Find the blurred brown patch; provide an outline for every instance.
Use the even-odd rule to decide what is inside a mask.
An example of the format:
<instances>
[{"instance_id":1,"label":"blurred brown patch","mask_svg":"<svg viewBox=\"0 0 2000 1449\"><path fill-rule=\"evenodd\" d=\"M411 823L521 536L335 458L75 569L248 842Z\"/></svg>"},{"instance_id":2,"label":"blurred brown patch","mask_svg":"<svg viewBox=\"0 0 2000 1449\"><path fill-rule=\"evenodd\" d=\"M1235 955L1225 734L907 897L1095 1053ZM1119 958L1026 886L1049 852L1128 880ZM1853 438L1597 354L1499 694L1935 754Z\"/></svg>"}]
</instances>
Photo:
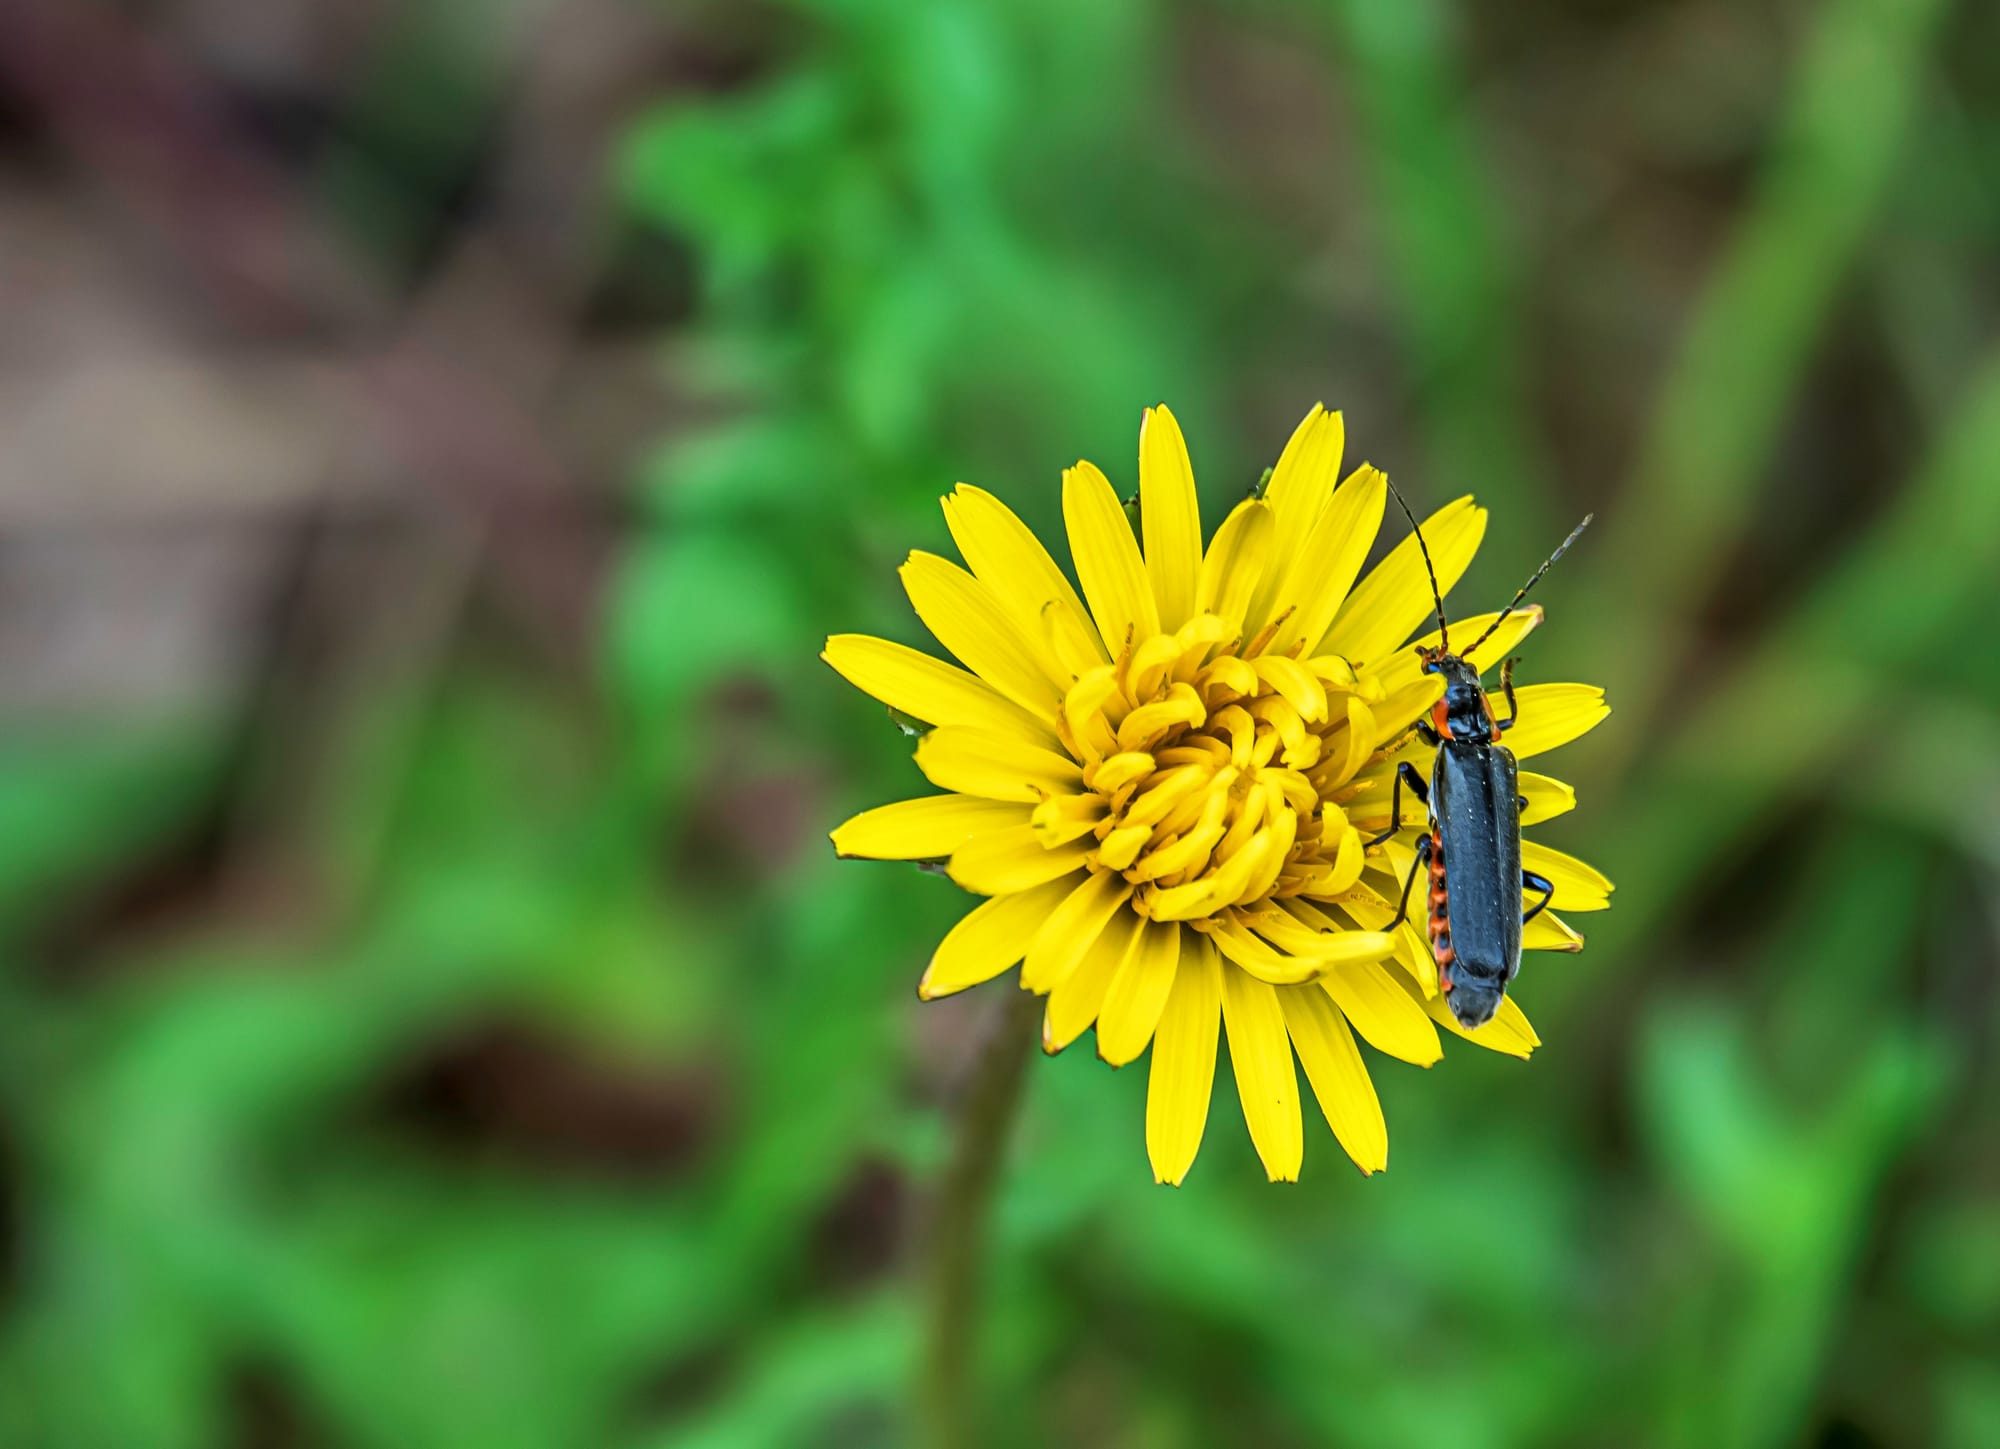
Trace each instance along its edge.
<instances>
[{"instance_id":1,"label":"blurred brown patch","mask_svg":"<svg viewBox=\"0 0 2000 1449\"><path fill-rule=\"evenodd\" d=\"M672 864L677 881L723 881L745 874L760 878L779 874L797 858L827 816L823 772L798 761L792 734L780 714L778 696L767 681L746 674L715 689L706 698L695 737L702 741L707 760L695 773L694 797L689 801Z\"/></svg>"},{"instance_id":2,"label":"blurred brown patch","mask_svg":"<svg viewBox=\"0 0 2000 1449\"><path fill-rule=\"evenodd\" d=\"M237 1363L227 1374L228 1429L222 1442L234 1449L315 1449L335 1443L313 1418L292 1380L276 1363L254 1357Z\"/></svg>"},{"instance_id":3,"label":"blurred brown patch","mask_svg":"<svg viewBox=\"0 0 2000 1449\"><path fill-rule=\"evenodd\" d=\"M884 1159L869 1156L854 1165L840 1189L813 1225L811 1255L814 1275L819 1284L837 1291L856 1289L888 1273L898 1261L907 1238L911 1200L910 1185L900 1167Z\"/></svg>"},{"instance_id":4,"label":"blurred brown patch","mask_svg":"<svg viewBox=\"0 0 2000 1449\"><path fill-rule=\"evenodd\" d=\"M612 1060L575 1041L561 1039L544 1027L510 1019L467 1027L433 1046L388 1079L366 1115L391 1132L415 1135L440 1153L504 1159L539 1170L621 1181L656 1181L689 1171L722 1135L723 1095L710 1071L683 1065L656 1068Z\"/></svg>"}]
</instances>

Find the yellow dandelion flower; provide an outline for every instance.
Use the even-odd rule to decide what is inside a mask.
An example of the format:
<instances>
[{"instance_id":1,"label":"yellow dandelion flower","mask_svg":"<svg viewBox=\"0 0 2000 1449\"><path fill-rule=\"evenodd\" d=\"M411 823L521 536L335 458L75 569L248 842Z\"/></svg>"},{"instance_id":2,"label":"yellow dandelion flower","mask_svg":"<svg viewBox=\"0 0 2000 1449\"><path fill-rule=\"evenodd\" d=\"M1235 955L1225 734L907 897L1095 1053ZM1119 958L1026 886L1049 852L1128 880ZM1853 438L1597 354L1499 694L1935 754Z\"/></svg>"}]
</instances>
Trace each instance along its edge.
<instances>
[{"instance_id":1,"label":"yellow dandelion flower","mask_svg":"<svg viewBox=\"0 0 2000 1449\"><path fill-rule=\"evenodd\" d=\"M1047 996L1042 1043L1053 1054L1094 1026L1098 1055L1118 1067L1151 1050L1145 1142L1158 1181L1182 1182L1203 1140L1219 1041L1226 1037L1248 1131L1271 1179L1296 1180L1304 1149L1295 1055L1336 1139L1365 1174L1387 1165L1387 1126L1355 1036L1387 1055L1425 1067L1441 1057L1438 1025L1483 1047L1526 1058L1539 1039L1511 997L1486 1024L1467 1030L1447 1006L1430 937L1397 908L1427 825L1413 799L1387 840L1395 770L1406 761L1427 779L1435 749L1418 731L1445 687L1406 643L1435 607L1415 535L1359 577L1385 512L1386 477L1365 463L1341 480L1343 417L1316 407L1293 433L1262 494L1235 506L1204 549L1191 463L1175 417L1162 405L1146 412L1140 439L1138 540L1107 477L1086 461L1065 472L1062 505L1081 596L1029 529L993 495L962 483L942 504L965 566L914 552L900 573L918 617L964 668L867 635L832 636L822 657L863 691L930 726L916 744L916 766L943 793L868 810L832 832L843 857L941 861L954 882L985 899L943 938L918 988L929 1000L1021 968L1021 986ZM1582 735L1609 713L1599 688L1525 685L1506 745L1524 761ZM1460 578L1484 534L1486 512L1465 496L1435 512L1421 528L1443 590ZM1551 905L1567 913L1605 908L1612 885L1589 865L1527 840L1522 864L1555 884ZM1523 770L1524 825L1572 809L1574 793L1558 780ZM1499 662L1543 617L1530 607L1509 616L1480 648L1477 669ZM1525 927L1525 948L1575 951L1583 939L1551 910ZM1474 637L1496 614L1458 621Z\"/></svg>"}]
</instances>

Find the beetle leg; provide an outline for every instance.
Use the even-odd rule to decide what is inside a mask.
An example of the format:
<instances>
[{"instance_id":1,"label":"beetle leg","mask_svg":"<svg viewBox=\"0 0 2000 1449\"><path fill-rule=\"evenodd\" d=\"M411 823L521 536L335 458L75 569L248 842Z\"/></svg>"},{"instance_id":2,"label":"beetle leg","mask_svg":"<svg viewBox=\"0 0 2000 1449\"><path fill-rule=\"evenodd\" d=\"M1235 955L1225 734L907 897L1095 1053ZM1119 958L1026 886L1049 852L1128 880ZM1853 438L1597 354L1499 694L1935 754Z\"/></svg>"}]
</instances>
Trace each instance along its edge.
<instances>
[{"instance_id":1,"label":"beetle leg","mask_svg":"<svg viewBox=\"0 0 2000 1449\"><path fill-rule=\"evenodd\" d=\"M1504 661L1501 668L1501 688L1509 709L1509 717L1503 721L1496 718L1493 723L1496 734L1503 733L1517 722L1519 713L1513 680L1513 672L1520 659L1518 655Z\"/></svg>"},{"instance_id":2,"label":"beetle leg","mask_svg":"<svg viewBox=\"0 0 2000 1449\"><path fill-rule=\"evenodd\" d=\"M1418 840L1412 866L1403 886L1396 919L1398 923L1406 918L1408 897L1414 881L1418 873L1426 868L1431 860L1433 845L1431 836L1425 835Z\"/></svg>"},{"instance_id":3,"label":"beetle leg","mask_svg":"<svg viewBox=\"0 0 2000 1449\"><path fill-rule=\"evenodd\" d=\"M1428 789L1409 761L1399 763L1392 787L1392 800L1389 827L1363 842L1365 848L1380 844L1396 834L1403 827L1400 818L1400 793L1406 782L1424 806L1429 806Z\"/></svg>"},{"instance_id":4,"label":"beetle leg","mask_svg":"<svg viewBox=\"0 0 2000 1449\"><path fill-rule=\"evenodd\" d=\"M1542 897L1538 903L1524 914L1522 925L1526 924L1547 908L1553 896L1555 888L1552 882L1542 875L1533 872L1523 871L1523 891L1531 889L1542 891Z\"/></svg>"}]
</instances>

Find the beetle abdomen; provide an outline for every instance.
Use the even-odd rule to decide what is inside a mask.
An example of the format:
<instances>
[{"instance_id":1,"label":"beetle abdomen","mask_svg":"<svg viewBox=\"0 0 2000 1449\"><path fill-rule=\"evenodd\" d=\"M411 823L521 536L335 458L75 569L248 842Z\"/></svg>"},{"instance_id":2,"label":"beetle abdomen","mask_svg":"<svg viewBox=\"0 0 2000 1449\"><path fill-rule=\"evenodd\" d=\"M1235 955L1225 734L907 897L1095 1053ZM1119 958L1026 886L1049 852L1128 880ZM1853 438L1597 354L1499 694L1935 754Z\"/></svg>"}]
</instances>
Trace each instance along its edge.
<instances>
[{"instance_id":1,"label":"beetle abdomen","mask_svg":"<svg viewBox=\"0 0 2000 1449\"><path fill-rule=\"evenodd\" d=\"M1449 892L1446 877L1442 838L1434 823L1431 838L1431 852L1429 864L1428 936L1438 968L1441 989L1449 993L1455 986L1451 971L1456 956L1451 944L1448 915Z\"/></svg>"}]
</instances>

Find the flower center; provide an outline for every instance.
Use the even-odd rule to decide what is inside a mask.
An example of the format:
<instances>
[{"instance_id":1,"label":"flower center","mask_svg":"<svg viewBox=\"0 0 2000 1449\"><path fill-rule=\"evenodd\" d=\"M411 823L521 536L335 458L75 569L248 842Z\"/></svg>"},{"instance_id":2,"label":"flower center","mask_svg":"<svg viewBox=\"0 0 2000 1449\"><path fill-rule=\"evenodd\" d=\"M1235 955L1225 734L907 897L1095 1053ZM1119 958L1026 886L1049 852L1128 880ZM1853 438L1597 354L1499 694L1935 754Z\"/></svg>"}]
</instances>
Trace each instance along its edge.
<instances>
[{"instance_id":1,"label":"flower center","mask_svg":"<svg viewBox=\"0 0 2000 1449\"><path fill-rule=\"evenodd\" d=\"M1356 883L1364 861L1360 835L1335 799L1384 742L1371 705L1383 701L1382 685L1334 656L1306 660L1257 653L1262 640L1242 641L1219 616L1203 615L1082 675L1065 697L1062 722L1066 743L1083 768L1084 794L1046 800L1035 812L1034 823L1046 846L1094 835L1093 869L1120 874L1133 887L1132 906L1142 917L1191 922L1198 930L1219 913L1289 896L1338 894ZM1407 721L1383 720L1395 734Z\"/></svg>"}]
</instances>

